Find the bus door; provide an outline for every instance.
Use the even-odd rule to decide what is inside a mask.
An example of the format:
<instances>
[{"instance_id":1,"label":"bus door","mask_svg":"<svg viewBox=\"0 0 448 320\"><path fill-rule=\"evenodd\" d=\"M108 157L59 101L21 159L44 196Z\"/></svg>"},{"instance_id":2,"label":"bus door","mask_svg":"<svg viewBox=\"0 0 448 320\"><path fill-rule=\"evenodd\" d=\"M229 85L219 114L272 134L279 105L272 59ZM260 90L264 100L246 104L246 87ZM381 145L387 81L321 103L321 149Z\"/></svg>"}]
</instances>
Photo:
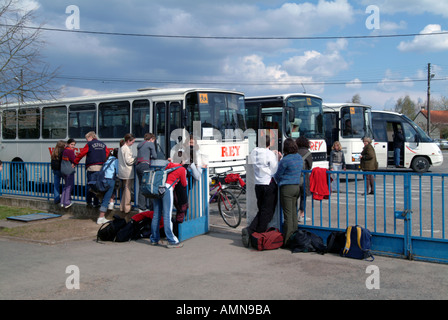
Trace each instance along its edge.
<instances>
[{"instance_id":1,"label":"bus door","mask_svg":"<svg viewBox=\"0 0 448 320\"><path fill-rule=\"evenodd\" d=\"M262 107L261 111L260 124L259 128L268 130L271 129L275 129L271 132L271 142L272 146L271 150L275 150L282 151L282 147L283 125L282 117L283 107ZM275 135L274 138L272 135ZM274 142L277 141L277 143Z\"/></svg>"},{"instance_id":2,"label":"bus door","mask_svg":"<svg viewBox=\"0 0 448 320\"><path fill-rule=\"evenodd\" d=\"M338 114L335 112L325 112L323 117L324 121L324 130L326 143L328 147L327 148L327 155L329 156L331 152L331 146L332 148L334 142L336 141L340 141L339 134L339 127Z\"/></svg>"},{"instance_id":3,"label":"bus door","mask_svg":"<svg viewBox=\"0 0 448 320\"><path fill-rule=\"evenodd\" d=\"M171 157L170 153L171 149L180 141L171 141L170 137L173 130L178 129L182 129L181 112L182 114L182 103L179 101L170 101L168 102L155 102L153 108L154 129L153 131L156 136L156 145L157 155L159 159L166 159Z\"/></svg>"},{"instance_id":4,"label":"bus door","mask_svg":"<svg viewBox=\"0 0 448 320\"><path fill-rule=\"evenodd\" d=\"M387 127L387 122L381 120L373 121L373 128L374 140L373 144L375 151L379 167L387 167L388 161L388 143L387 132L386 125Z\"/></svg>"}]
</instances>

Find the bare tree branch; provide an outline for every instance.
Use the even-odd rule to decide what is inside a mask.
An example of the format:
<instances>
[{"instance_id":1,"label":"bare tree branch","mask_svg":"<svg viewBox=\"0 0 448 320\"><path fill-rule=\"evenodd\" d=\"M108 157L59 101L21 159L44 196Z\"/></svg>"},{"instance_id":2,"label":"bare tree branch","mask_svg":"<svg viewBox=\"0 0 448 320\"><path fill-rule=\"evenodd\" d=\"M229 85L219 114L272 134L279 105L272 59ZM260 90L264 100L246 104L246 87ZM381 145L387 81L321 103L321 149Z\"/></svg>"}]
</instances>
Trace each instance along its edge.
<instances>
[{"instance_id":1,"label":"bare tree branch","mask_svg":"<svg viewBox=\"0 0 448 320\"><path fill-rule=\"evenodd\" d=\"M34 16L34 11L25 11L20 9L17 0L0 0L0 101L13 102L23 102L29 100L40 100L52 98L59 93L59 89L56 89L53 85L53 80L57 74L57 70L50 70L49 66L43 61L39 50L45 45L41 38L41 25L36 29L30 29L25 27L33 24Z\"/></svg>"}]
</instances>

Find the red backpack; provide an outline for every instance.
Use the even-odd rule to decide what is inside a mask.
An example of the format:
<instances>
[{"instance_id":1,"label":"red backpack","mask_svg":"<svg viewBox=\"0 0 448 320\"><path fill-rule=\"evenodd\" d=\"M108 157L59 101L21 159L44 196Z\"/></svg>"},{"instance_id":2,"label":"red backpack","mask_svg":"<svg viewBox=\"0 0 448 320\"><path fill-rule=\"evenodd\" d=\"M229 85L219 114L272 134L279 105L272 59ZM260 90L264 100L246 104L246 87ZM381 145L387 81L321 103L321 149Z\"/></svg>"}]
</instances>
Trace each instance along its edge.
<instances>
[{"instance_id":1,"label":"red backpack","mask_svg":"<svg viewBox=\"0 0 448 320\"><path fill-rule=\"evenodd\" d=\"M283 236L277 228L271 227L267 231L262 233L254 232L251 235L250 239L252 247L259 251L276 249L280 248L283 244Z\"/></svg>"}]
</instances>

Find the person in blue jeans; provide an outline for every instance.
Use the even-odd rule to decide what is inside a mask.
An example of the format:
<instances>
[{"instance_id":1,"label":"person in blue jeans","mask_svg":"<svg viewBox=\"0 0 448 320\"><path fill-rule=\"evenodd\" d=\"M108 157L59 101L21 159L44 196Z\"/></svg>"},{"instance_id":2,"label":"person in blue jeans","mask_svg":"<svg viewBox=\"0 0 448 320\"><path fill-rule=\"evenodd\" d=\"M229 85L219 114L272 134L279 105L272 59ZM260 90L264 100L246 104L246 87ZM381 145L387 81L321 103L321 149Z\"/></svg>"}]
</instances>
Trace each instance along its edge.
<instances>
[{"instance_id":1,"label":"person in blue jeans","mask_svg":"<svg viewBox=\"0 0 448 320\"><path fill-rule=\"evenodd\" d=\"M118 170L118 161L117 157L118 153L118 147L110 151L109 156L103 166L105 170L104 176L107 184L107 189L104 194L101 205L100 210L99 216L97 220L97 224L101 225L109 221L105 217L112 195L115 189L115 185L116 177Z\"/></svg>"},{"instance_id":2,"label":"person in blue jeans","mask_svg":"<svg viewBox=\"0 0 448 320\"><path fill-rule=\"evenodd\" d=\"M153 204L154 212L151 224L151 230L150 241L151 245L159 245L160 235L159 229L161 217L163 217L163 221L164 229L168 242L167 248L179 248L183 246L173 232L173 223L171 218L174 200L173 191L176 185L179 181L185 187L187 186L186 173L186 169L181 164L177 164L170 162L166 169L169 169L175 167L180 167L169 173L166 182L167 189L164 195L161 199L153 199Z\"/></svg>"},{"instance_id":3,"label":"person in blue jeans","mask_svg":"<svg viewBox=\"0 0 448 320\"><path fill-rule=\"evenodd\" d=\"M56 145L51 154L51 166L53 173L53 174L54 179L53 186L54 203L59 205L61 196L60 195L60 188L62 176L61 171L61 167L62 155L64 151L66 144L67 143L63 140L59 140Z\"/></svg>"}]
</instances>

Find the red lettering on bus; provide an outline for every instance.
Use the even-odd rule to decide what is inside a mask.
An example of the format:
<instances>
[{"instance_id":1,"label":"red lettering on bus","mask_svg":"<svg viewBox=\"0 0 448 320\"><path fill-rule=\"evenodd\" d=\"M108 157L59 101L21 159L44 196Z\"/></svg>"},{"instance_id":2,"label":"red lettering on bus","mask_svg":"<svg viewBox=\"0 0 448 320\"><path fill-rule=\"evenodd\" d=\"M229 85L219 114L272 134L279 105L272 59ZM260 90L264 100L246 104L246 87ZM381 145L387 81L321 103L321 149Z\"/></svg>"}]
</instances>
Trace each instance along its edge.
<instances>
[{"instance_id":1,"label":"red lettering on bus","mask_svg":"<svg viewBox=\"0 0 448 320\"><path fill-rule=\"evenodd\" d=\"M231 146L225 147L227 146L223 146L222 148L221 146L221 157L228 157L239 156L239 151L241 146Z\"/></svg>"},{"instance_id":2,"label":"red lettering on bus","mask_svg":"<svg viewBox=\"0 0 448 320\"><path fill-rule=\"evenodd\" d=\"M313 151L319 151L323 143L323 141L310 141L310 150Z\"/></svg>"}]
</instances>

